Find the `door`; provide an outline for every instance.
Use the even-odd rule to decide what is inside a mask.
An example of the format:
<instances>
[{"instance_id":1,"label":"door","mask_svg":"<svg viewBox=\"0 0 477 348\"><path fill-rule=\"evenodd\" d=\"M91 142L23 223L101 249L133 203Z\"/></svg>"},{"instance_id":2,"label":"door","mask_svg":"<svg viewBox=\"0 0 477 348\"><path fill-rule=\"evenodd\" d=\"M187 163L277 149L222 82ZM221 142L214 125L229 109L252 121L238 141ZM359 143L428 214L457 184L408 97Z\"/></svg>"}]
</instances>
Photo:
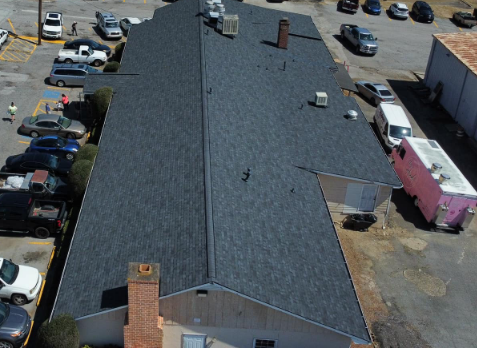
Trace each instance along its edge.
<instances>
[{"instance_id":1,"label":"door","mask_svg":"<svg viewBox=\"0 0 477 348\"><path fill-rule=\"evenodd\" d=\"M364 212L372 212L374 211L377 193L377 190L378 186L376 185L363 185L362 194L361 192L361 197L358 210Z\"/></svg>"},{"instance_id":2,"label":"door","mask_svg":"<svg viewBox=\"0 0 477 348\"><path fill-rule=\"evenodd\" d=\"M206 340L207 336L203 335L184 334L182 338L182 348L205 348Z\"/></svg>"}]
</instances>

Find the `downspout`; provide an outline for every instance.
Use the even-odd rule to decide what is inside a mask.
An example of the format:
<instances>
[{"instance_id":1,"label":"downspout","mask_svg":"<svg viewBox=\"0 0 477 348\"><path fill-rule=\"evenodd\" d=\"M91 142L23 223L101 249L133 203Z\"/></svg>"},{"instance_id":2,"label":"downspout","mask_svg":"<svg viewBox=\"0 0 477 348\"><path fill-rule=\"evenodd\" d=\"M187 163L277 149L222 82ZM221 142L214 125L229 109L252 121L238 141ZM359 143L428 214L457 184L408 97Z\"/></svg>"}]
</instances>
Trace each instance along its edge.
<instances>
[{"instance_id":1,"label":"downspout","mask_svg":"<svg viewBox=\"0 0 477 348\"><path fill-rule=\"evenodd\" d=\"M385 216L384 216L382 228L384 229L387 227L385 227L387 219L389 212L391 199L393 188L391 188L390 193L388 200Z\"/></svg>"}]
</instances>

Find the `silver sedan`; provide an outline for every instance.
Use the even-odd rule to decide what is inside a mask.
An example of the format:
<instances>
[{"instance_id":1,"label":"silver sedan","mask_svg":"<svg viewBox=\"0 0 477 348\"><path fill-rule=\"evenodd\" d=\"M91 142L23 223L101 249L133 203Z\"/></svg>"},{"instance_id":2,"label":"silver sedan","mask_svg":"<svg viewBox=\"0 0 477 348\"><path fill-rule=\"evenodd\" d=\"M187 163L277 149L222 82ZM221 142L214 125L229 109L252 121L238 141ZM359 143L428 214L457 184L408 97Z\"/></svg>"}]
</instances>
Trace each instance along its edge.
<instances>
[{"instance_id":1,"label":"silver sedan","mask_svg":"<svg viewBox=\"0 0 477 348\"><path fill-rule=\"evenodd\" d=\"M389 11L390 17L405 19L407 19L409 15L409 11L407 5L403 3L394 3L389 7Z\"/></svg>"},{"instance_id":2,"label":"silver sedan","mask_svg":"<svg viewBox=\"0 0 477 348\"><path fill-rule=\"evenodd\" d=\"M387 87L381 84L367 81L359 81L355 83L358 91L374 105L376 106L381 103L395 103L395 98L391 92L389 91Z\"/></svg>"}]
</instances>

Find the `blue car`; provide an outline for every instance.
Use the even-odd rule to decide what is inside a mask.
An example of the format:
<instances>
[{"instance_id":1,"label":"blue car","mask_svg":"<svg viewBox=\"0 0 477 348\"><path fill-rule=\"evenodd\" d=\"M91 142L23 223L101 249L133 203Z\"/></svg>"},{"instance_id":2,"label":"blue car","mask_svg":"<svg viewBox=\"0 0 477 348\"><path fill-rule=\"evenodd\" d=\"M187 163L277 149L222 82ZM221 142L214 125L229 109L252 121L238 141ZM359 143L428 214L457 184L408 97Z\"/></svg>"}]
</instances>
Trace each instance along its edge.
<instances>
[{"instance_id":1,"label":"blue car","mask_svg":"<svg viewBox=\"0 0 477 348\"><path fill-rule=\"evenodd\" d=\"M365 6L366 8L368 13L373 14L379 15L381 12L381 5L379 1L380 0L366 0L365 2Z\"/></svg>"},{"instance_id":2,"label":"blue car","mask_svg":"<svg viewBox=\"0 0 477 348\"><path fill-rule=\"evenodd\" d=\"M59 157L64 157L69 160L73 160L75 155L78 150L80 146L77 140L71 139L66 139L62 137L55 135L48 135L32 139L30 146L25 152L38 152L47 153L55 155Z\"/></svg>"}]
</instances>

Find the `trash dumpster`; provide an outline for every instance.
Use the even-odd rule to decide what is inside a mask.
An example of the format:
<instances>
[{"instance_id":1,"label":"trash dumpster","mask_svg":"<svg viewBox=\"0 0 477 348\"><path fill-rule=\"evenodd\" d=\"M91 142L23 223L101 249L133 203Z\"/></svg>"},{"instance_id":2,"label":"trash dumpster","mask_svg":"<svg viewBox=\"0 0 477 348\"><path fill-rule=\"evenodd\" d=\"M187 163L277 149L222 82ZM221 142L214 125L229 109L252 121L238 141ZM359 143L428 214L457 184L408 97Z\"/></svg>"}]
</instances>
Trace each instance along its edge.
<instances>
[{"instance_id":1,"label":"trash dumpster","mask_svg":"<svg viewBox=\"0 0 477 348\"><path fill-rule=\"evenodd\" d=\"M352 228L357 231L367 231L370 226L377 222L377 217L373 214L352 214L351 217Z\"/></svg>"}]
</instances>

